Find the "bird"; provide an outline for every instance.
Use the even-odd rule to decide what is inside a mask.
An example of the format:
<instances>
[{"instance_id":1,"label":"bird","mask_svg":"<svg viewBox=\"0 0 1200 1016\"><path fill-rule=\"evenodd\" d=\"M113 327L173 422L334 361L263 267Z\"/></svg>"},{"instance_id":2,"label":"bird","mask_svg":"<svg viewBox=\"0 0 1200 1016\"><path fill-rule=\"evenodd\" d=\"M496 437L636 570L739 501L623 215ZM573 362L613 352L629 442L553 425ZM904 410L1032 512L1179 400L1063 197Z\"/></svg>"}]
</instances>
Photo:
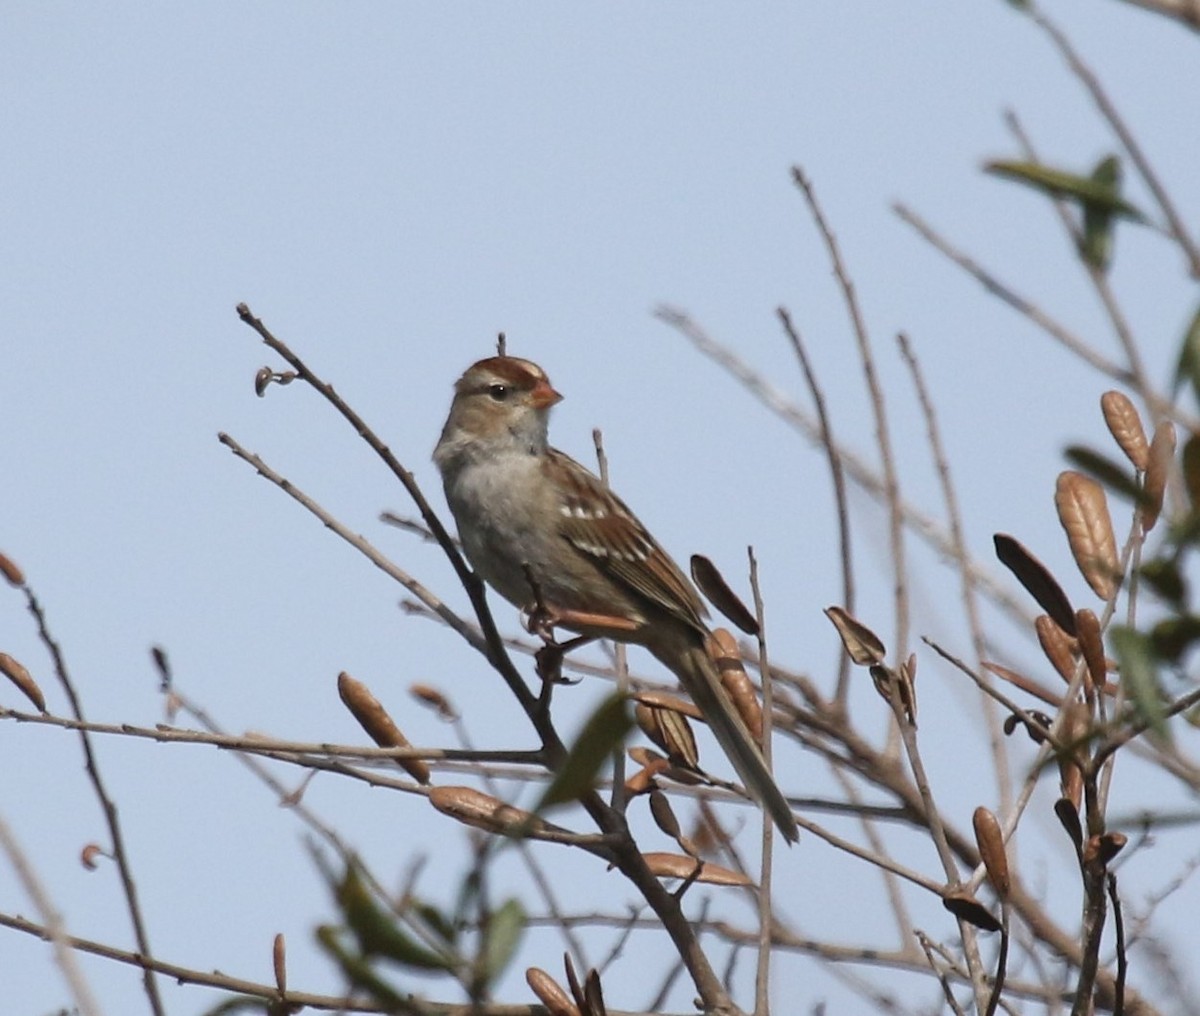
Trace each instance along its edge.
<instances>
[{"instance_id":1,"label":"bird","mask_svg":"<svg viewBox=\"0 0 1200 1016\"><path fill-rule=\"evenodd\" d=\"M707 611L694 586L629 508L592 472L548 443L549 411L563 399L541 367L526 359L501 354L470 365L456 382L450 411L433 454L466 559L488 586L520 610L544 610L561 626L587 637L601 637L643 646L675 675L701 712L752 798L759 800L789 844L799 838L795 818L755 742L722 685L718 670L705 648Z\"/></svg>"}]
</instances>

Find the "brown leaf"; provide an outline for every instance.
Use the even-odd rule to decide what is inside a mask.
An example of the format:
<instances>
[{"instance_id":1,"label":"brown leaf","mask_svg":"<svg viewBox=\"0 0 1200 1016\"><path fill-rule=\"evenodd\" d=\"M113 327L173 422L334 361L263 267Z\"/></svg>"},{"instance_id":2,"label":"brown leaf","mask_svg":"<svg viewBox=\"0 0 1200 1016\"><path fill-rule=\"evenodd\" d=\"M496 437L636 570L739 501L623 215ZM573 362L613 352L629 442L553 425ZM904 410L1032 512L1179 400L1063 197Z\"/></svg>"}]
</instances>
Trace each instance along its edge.
<instances>
[{"instance_id":1,"label":"brown leaf","mask_svg":"<svg viewBox=\"0 0 1200 1016\"><path fill-rule=\"evenodd\" d=\"M531 966L526 972L527 983L541 1003L545 1006L549 1016L580 1016L579 1011L565 991L545 970Z\"/></svg>"},{"instance_id":2,"label":"brown leaf","mask_svg":"<svg viewBox=\"0 0 1200 1016\"><path fill-rule=\"evenodd\" d=\"M587 1005L586 1016L607 1016L607 1009L604 1001L599 973L593 968L588 971L584 987L584 994Z\"/></svg>"},{"instance_id":3,"label":"brown leaf","mask_svg":"<svg viewBox=\"0 0 1200 1016\"><path fill-rule=\"evenodd\" d=\"M973 825L977 844L989 878L993 887L1001 899L1007 899L1011 889L1010 875L1002 830L996 816L987 808L981 806L976 808L973 817Z\"/></svg>"},{"instance_id":4,"label":"brown leaf","mask_svg":"<svg viewBox=\"0 0 1200 1016\"><path fill-rule=\"evenodd\" d=\"M465 824L489 831L509 835L516 835L528 831L538 831L545 828L545 823L530 812L512 806L490 795L467 786L443 786L431 788L428 794L430 803L439 811Z\"/></svg>"},{"instance_id":5,"label":"brown leaf","mask_svg":"<svg viewBox=\"0 0 1200 1016\"><path fill-rule=\"evenodd\" d=\"M1149 455L1149 448L1146 435L1138 412L1131 400L1120 391L1108 391L1101 396L1101 407L1104 418L1110 432L1133 466L1139 471L1146 471Z\"/></svg>"},{"instance_id":6,"label":"brown leaf","mask_svg":"<svg viewBox=\"0 0 1200 1016\"><path fill-rule=\"evenodd\" d=\"M872 665L869 670L875 689L881 698L890 705L894 687L907 722L915 727L916 713L915 691L905 665L897 671L883 665Z\"/></svg>"},{"instance_id":7,"label":"brown leaf","mask_svg":"<svg viewBox=\"0 0 1200 1016\"><path fill-rule=\"evenodd\" d=\"M755 617L733 591L719 571L710 559L701 555L692 555L690 562L692 578L700 590L714 607L731 622L747 635L754 636L759 635L759 626Z\"/></svg>"},{"instance_id":8,"label":"brown leaf","mask_svg":"<svg viewBox=\"0 0 1200 1016\"><path fill-rule=\"evenodd\" d=\"M338 691L341 699L367 734L381 747L407 748L411 746L382 705L362 682L358 681L345 672L341 672L338 677ZM422 759L406 759L395 759L396 763L423 785L428 785L430 781L430 768Z\"/></svg>"},{"instance_id":9,"label":"brown leaf","mask_svg":"<svg viewBox=\"0 0 1200 1016\"><path fill-rule=\"evenodd\" d=\"M958 918L986 931L999 932L1003 925L974 896L962 889L956 889L943 894L943 906Z\"/></svg>"},{"instance_id":10,"label":"brown leaf","mask_svg":"<svg viewBox=\"0 0 1200 1016\"><path fill-rule=\"evenodd\" d=\"M1146 533L1154 527L1163 506L1167 477L1174 458L1176 443L1176 434L1174 426L1170 421L1163 421L1156 429L1150 446L1149 459L1143 481L1143 487L1146 494L1146 504L1141 507L1142 526Z\"/></svg>"},{"instance_id":11,"label":"brown leaf","mask_svg":"<svg viewBox=\"0 0 1200 1016\"><path fill-rule=\"evenodd\" d=\"M87 870L92 871L96 870L98 866L96 858L103 856L105 857L109 856L100 845L93 843L88 843L82 848L80 856L80 862Z\"/></svg>"},{"instance_id":12,"label":"brown leaf","mask_svg":"<svg viewBox=\"0 0 1200 1016\"><path fill-rule=\"evenodd\" d=\"M649 749L634 746L628 749L627 755L649 771L649 777L662 775L676 782L690 786L705 784L709 782L702 772L676 765ZM645 792L644 788L637 792Z\"/></svg>"},{"instance_id":13,"label":"brown leaf","mask_svg":"<svg viewBox=\"0 0 1200 1016\"><path fill-rule=\"evenodd\" d=\"M1056 801L1054 808L1055 813L1064 829L1078 852L1082 842L1082 828L1078 810L1079 804L1070 798L1065 796Z\"/></svg>"},{"instance_id":14,"label":"brown leaf","mask_svg":"<svg viewBox=\"0 0 1200 1016\"><path fill-rule=\"evenodd\" d=\"M873 632L842 608L837 606L830 606L823 611L836 628L846 650L855 664L863 666L883 664L886 654L884 644Z\"/></svg>"},{"instance_id":15,"label":"brown leaf","mask_svg":"<svg viewBox=\"0 0 1200 1016\"><path fill-rule=\"evenodd\" d=\"M10 584L15 587L22 587L25 583L25 578L23 573L19 566L6 555L0 553L0 572Z\"/></svg>"},{"instance_id":16,"label":"brown leaf","mask_svg":"<svg viewBox=\"0 0 1200 1016\"><path fill-rule=\"evenodd\" d=\"M1060 521L1067 535L1070 547L1078 567L1091 588L1103 600L1108 601L1113 595L1120 572L1115 538L1105 493L1100 484L1089 477L1073 471L1064 471L1059 475L1056 485L1055 502Z\"/></svg>"},{"instance_id":17,"label":"brown leaf","mask_svg":"<svg viewBox=\"0 0 1200 1016\"><path fill-rule=\"evenodd\" d=\"M698 750L694 735L685 717L670 709L654 707L639 702L635 705L634 716L639 727L653 742L666 751L671 761L694 769L699 767Z\"/></svg>"},{"instance_id":18,"label":"brown leaf","mask_svg":"<svg viewBox=\"0 0 1200 1016\"><path fill-rule=\"evenodd\" d=\"M286 967L286 945L284 935L279 933L274 936L272 953L273 957L273 968L276 986L280 993L286 993L287 988Z\"/></svg>"},{"instance_id":19,"label":"brown leaf","mask_svg":"<svg viewBox=\"0 0 1200 1016\"><path fill-rule=\"evenodd\" d=\"M9 679L42 714L46 712L45 698L40 688L28 671L21 663L6 653L0 653L0 672L4 673Z\"/></svg>"},{"instance_id":20,"label":"brown leaf","mask_svg":"<svg viewBox=\"0 0 1200 1016\"><path fill-rule=\"evenodd\" d=\"M1069 683L1073 680L1076 663L1077 640L1065 632L1050 616L1044 614L1038 616L1035 622L1035 628L1039 643L1046 656L1065 682Z\"/></svg>"},{"instance_id":21,"label":"brown leaf","mask_svg":"<svg viewBox=\"0 0 1200 1016\"><path fill-rule=\"evenodd\" d=\"M649 869L656 877L665 878L691 879L708 884L731 886L750 886L754 883L744 874L707 862L700 862L690 856L656 852L642 854Z\"/></svg>"},{"instance_id":22,"label":"brown leaf","mask_svg":"<svg viewBox=\"0 0 1200 1016\"><path fill-rule=\"evenodd\" d=\"M1008 534L998 533L993 536L995 551L998 558L1014 575L1022 585L1054 621L1069 635L1074 635L1075 618L1073 609L1065 593L1046 567L1017 540Z\"/></svg>"},{"instance_id":23,"label":"brown leaf","mask_svg":"<svg viewBox=\"0 0 1200 1016\"><path fill-rule=\"evenodd\" d=\"M410 694L420 702L434 709L442 720L452 722L458 719L458 714L451 702L441 691L430 685L419 683L413 683L409 689Z\"/></svg>"},{"instance_id":24,"label":"brown leaf","mask_svg":"<svg viewBox=\"0 0 1200 1016\"><path fill-rule=\"evenodd\" d=\"M706 641L706 650L718 668L722 683L729 696L755 742L761 747L763 740L763 725L762 710L754 687L750 680L742 663L736 640L727 629L719 628L711 633Z\"/></svg>"},{"instance_id":25,"label":"brown leaf","mask_svg":"<svg viewBox=\"0 0 1200 1016\"><path fill-rule=\"evenodd\" d=\"M1080 648L1087 665L1087 678L1092 688L1105 689L1107 675L1102 632L1098 618L1092 610L1086 608L1077 612L1077 632Z\"/></svg>"},{"instance_id":26,"label":"brown leaf","mask_svg":"<svg viewBox=\"0 0 1200 1016\"><path fill-rule=\"evenodd\" d=\"M667 796L657 789L651 789L649 796L651 814L660 830L673 839L678 841L682 834L680 825L674 813Z\"/></svg>"},{"instance_id":27,"label":"brown leaf","mask_svg":"<svg viewBox=\"0 0 1200 1016\"><path fill-rule=\"evenodd\" d=\"M1189 505L1193 513L1200 511L1200 435L1192 434L1184 444L1181 456L1181 463L1184 480L1189 499Z\"/></svg>"},{"instance_id":28,"label":"brown leaf","mask_svg":"<svg viewBox=\"0 0 1200 1016\"><path fill-rule=\"evenodd\" d=\"M650 691L638 691L629 696L636 702L658 708L671 710L698 721L703 721L703 715L698 707L694 703L664 692Z\"/></svg>"}]
</instances>

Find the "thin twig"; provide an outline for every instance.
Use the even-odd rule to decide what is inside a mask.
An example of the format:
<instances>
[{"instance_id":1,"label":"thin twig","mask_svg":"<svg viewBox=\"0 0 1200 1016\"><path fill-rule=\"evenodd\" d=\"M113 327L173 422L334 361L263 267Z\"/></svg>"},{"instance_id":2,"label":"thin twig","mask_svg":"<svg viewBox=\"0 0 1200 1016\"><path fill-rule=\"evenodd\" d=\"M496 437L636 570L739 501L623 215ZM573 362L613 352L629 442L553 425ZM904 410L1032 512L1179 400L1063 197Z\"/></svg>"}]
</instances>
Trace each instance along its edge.
<instances>
[{"instance_id":1,"label":"thin twig","mask_svg":"<svg viewBox=\"0 0 1200 1016\"><path fill-rule=\"evenodd\" d=\"M959 502L942 439L936 411L915 353L906 335L902 332L896 337L902 358L908 367L926 425L927 438L942 492L950 534L961 581L961 595L977 663L981 663L985 655L985 638L979 612L976 582L968 565L968 557ZM983 695L984 712L1002 812L1011 806L1012 787L1008 767L1007 742L1003 734L1002 723L992 699Z\"/></svg>"},{"instance_id":2,"label":"thin twig","mask_svg":"<svg viewBox=\"0 0 1200 1016\"><path fill-rule=\"evenodd\" d=\"M856 593L853 566L849 512L842 458L833 436L831 420L827 410L823 389L819 383L801 336L786 309L779 306L777 313L799 362L816 410L820 440L825 452L830 471L837 518L843 590L841 605L852 615L855 611ZM850 677L850 657L839 649L839 659L835 701L844 709L848 698Z\"/></svg>"},{"instance_id":3,"label":"thin twig","mask_svg":"<svg viewBox=\"0 0 1200 1016\"><path fill-rule=\"evenodd\" d=\"M989 292L1024 316L1079 358L1103 374L1124 385L1136 387L1136 380L1130 371L1105 357L1031 301L1023 297L966 254L955 247L920 216L901 202L893 205L893 209L899 218L911 226L936 249L981 283Z\"/></svg>"},{"instance_id":4,"label":"thin twig","mask_svg":"<svg viewBox=\"0 0 1200 1016\"><path fill-rule=\"evenodd\" d=\"M139 952L146 957L152 956L148 935L116 806L105 786L88 732L83 726L76 726L85 760L85 769L103 813L111 840L111 854L116 864ZM66 695L74 718L81 725L86 723L81 701L68 671L64 654L50 630L41 604L28 583L21 586L26 597L27 607L35 619L39 637L48 650L53 662L55 673ZM166 1016L154 973L149 968L143 968L142 983L152 1012L157 1016Z\"/></svg>"},{"instance_id":5,"label":"thin twig","mask_svg":"<svg viewBox=\"0 0 1200 1016\"><path fill-rule=\"evenodd\" d=\"M877 374L873 351L854 285L843 260L835 234L826 219L812 184L798 165L792 168L793 180L804 196L814 222L822 238L849 315L875 423L875 433L883 474L883 492L889 520L889 541L893 566L896 658L898 663L906 659L909 633L909 595L899 475L897 471L883 389Z\"/></svg>"},{"instance_id":6,"label":"thin twig","mask_svg":"<svg viewBox=\"0 0 1200 1016\"><path fill-rule=\"evenodd\" d=\"M0 814L0 849L6 854L19 882L29 897L41 918L44 938L51 943L56 962L78 1009L85 1016L100 1016L101 1011L76 959L72 939L66 932L62 918L29 859L18 843L4 818Z\"/></svg>"},{"instance_id":7,"label":"thin twig","mask_svg":"<svg viewBox=\"0 0 1200 1016\"><path fill-rule=\"evenodd\" d=\"M822 446L821 427L813 417L747 364L730 348L717 342L683 311L662 305L655 312L656 317L675 329L699 351L713 360L740 383L769 410L816 445ZM969 565L981 591L1018 625L1032 625L1033 615L994 575L973 559ZM913 505L902 501L899 507L905 523L942 558L954 560L953 543L944 527L930 515ZM839 444L837 450L846 476L873 498L883 499L884 481L858 454Z\"/></svg>"},{"instance_id":8,"label":"thin twig","mask_svg":"<svg viewBox=\"0 0 1200 1016\"><path fill-rule=\"evenodd\" d=\"M769 982L771 954L771 928L773 917L773 822L764 809L761 819L761 868L758 912L760 939L757 951L755 975L755 1016L768 1016L770 1011ZM757 630L758 657L763 699L762 753L768 770L772 770L773 706L773 694L766 638L765 608L758 579L758 563L752 546L747 548L750 584L752 592Z\"/></svg>"},{"instance_id":9,"label":"thin twig","mask_svg":"<svg viewBox=\"0 0 1200 1016\"><path fill-rule=\"evenodd\" d=\"M1031 17L1044 30L1059 50L1071 70L1085 87L1103 116L1119 139L1157 202L1168 224L1170 231L1186 258L1192 278L1200 279L1200 248L1192 238L1183 219L1140 146L1096 76L1079 55L1070 41L1054 22L1031 4Z\"/></svg>"},{"instance_id":10,"label":"thin twig","mask_svg":"<svg viewBox=\"0 0 1200 1016\"><path fill-rule=\"evenodd\" d=\"M1081 256L1079 261L1089 278L1108 316L1120 344L1126 355L1130 373L1135 380L1135 388L1151 411L1156 421L1164 416L1163 407L1169 403L1155 391L1146 372L1138 345L1110 283L1106 269ZM1083 248L1083 235L1065 200L1055 197L1054 205L1077 253ZM1023 150L1025 158L1036 165L1040 164L1039 156L1015 114L1009 111L1004 118Z\"/></svg>"}]
</instances>

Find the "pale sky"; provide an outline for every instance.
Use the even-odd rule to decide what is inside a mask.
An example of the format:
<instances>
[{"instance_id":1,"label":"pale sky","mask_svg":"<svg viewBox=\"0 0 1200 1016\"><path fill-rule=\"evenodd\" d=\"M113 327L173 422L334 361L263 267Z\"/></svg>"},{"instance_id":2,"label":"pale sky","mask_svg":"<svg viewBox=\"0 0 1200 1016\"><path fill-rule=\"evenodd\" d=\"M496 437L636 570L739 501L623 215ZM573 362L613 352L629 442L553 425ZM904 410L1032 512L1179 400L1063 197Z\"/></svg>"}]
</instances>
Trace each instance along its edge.
<instances>
[{"instance_id":1,"label":"pale sky","mask_svg":"<svg viewBox=\"0 0 1200 1016\"><path fill-rule=\"evenodd\" d=\"M887 389L909 498L941 512L920 416L892 340L900 329L912 338L938 405L973 552L989 563L992 532L1018 533L1081 599L1086 594L1053 516L1052 493L1064 443L1106 441L1097 401L1108 386L937 254L890 211L901 200L1113 358L1118 348L1048 203L979 171L984 159L1018 155L1002 113L1013 108L1048 162L1085 173L1117 144L1047 38L1005 2L394 5L378 3L11 4L0 18L0 404L4 405L2 550L22 566L45 607L91 720L148 725L164 720L148 647L169 650L179 688L227 727L315 741L361 744L364 736L336 699L335 676L344 669L372 686L416 744L453 744L451 732L407 698L414 680L443 687L480 746L532 747L531 734L494 675L447 632L397 610L402 591L216 442L226 430L459 608L467 603L436 551L377 521L380 510L411 511L402 490L324 402L298 384L254 398L254 370L275 361L233 313L243 300L358 409L442 507L431 454L456 376L506 332L510 352L541 362L567 400L554 412L554 442L590 462L592 427L603 428L615 487L678 559L703 550L744 588L745 546L754 544L762 569L774 658L831 686L839 647L820 610L842 595L825 459L652 314L663 303L684 310L796 402L811 404L774 310L786 305L811 348L841 437L874 461L873 424L840 292L790 169L800 164L813 182L857 287ZM156 956L188 966L269 981L271 935L288 935L294 987L332 993L340 982L311 945L311 928L336 914L303 846L304 827L226 753L98 737L101 762L124 825ZM83 871L80 847L107 838L72 735L8 721L0 729L0 813L27 852L72 933L129 947L131 940L113 867ZM1048 6L1099 73L1191 223L1197 221L1200 146L1189 104L1199 84L1192 36L1123 4ZM318 777L304 798L392 883L435 845L422 883L432 896L468 864L464 837L422 802ZM778 860L782 909L799 930L850 943L889 942L875 874L808 837ZM1149 230L1122 229L1112 278L1156 380L1166 378L1196 299L1177 254ZM921 648L923 707L943 798L960 822L996 797L985 762L964 765L979 737L963 686ZM45 1014L71 1004L45 943L0 929L0 972L8 1012ZM860 614L889 639L891 584L879 511L855 494ZM968 653L956 578L915 549L915 629ZM0 646L35 672L57 714L67 709L18 593L0 597ZM777 996L795 1011L860 1004L814 962L792 958L778 966ZM645 937L614 969L610 1005L636 1007L667 961L659 942ZM106 1014L142 1011L141 982L132 970L85 957L81 965ZM1186 856L1167 834L1123 875L1137 900L1161 888ZM593 906L588 891L624 892L617 877L570 857L562 883L569 906ZM830 789L817 760L786 748L781 781L793 794ZM1064 857L1047 790L1031 834L1030 856ZM171 1014L199 1014L220 996L162 981ZM1161 908L1166 930L1187 928L1198 893L1193 884ZM551 934L530 942L517 964L557 968L562 946ZM564 732L603 692L587 683L564 694ZM918 896L913 919L939 936L951 931L937 900ZM35 913L1 861L0 912ZM914 1007L935 1003L936 984L896 980ZM855 703L883 734L882 705L865 684ZM991 625L1014 658L1037 659L1006 624ZM935 875L933 852L916 845L910 861ZM524 892L521 868L508 864L509 892ZM0 705L27 708L6 684ZM505 999L530 1001L517 977ZM745 924L748 908L716 898ZM433 999L444 985L412 982ZM1130 199L1152 207L1138 181Z\"/></svg>"}]
</instances>

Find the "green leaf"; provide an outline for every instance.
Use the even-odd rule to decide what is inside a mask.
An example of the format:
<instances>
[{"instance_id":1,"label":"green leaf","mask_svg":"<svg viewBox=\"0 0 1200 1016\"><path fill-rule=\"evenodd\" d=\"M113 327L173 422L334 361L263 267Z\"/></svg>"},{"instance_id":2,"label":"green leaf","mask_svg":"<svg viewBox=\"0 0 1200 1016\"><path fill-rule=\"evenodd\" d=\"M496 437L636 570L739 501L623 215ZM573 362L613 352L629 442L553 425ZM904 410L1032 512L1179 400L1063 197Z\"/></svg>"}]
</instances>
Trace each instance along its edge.
<instances>
[{"instance_id":1,"label":"green leaf","mask_svg":"<svg viewBox=\"0 0 1200 1016\"><path fill-rule=\"evenodd\" d=\"M1084 231L1081 240L1081 253L1087 263L1100 270L1106 270L1111 262L1113 246L1113 216L1111 210L1093 201L1085 200L1083 204ZM1107 188L1113 198L1119 201L1120 179L1120 164L1116 157L1110 155L1101 161L1092 172L1091 180L1101 187Z\"/></svg>"},{"instance_id":2,"label":"green leaf","mask_svg":"<svg viewBox=\"0 0 1200 1016\"><path fill-rule=\"evenodd\" d=\"M546 790L536 810L540 811L553 805L576 800L594 786L598 772L612 753L622 745L633 724L626 706L626 697L620 693L612 693L597 709L587 721L569 752L567 758Z\"/></svg>"},{"instance_id":3,"label":"green leaf","mask_svg":"<svg viewBox=\"0 0 1200 1016\"><path fill-rule=\"evenodd\" d=\"M498 980L514 956L525 930L527 915L520 901L511 897L497 910L491 914L487 926L483 958L484 977L489 985Z\"/></svg>"},{"instance_id":4,"label":"green leaf","mask_svg":"<svg viewBox=\"0 0 1200 1016\"><path fill-rule=\"evenodd\" d=\"M319 944L336 962L349 982L366 993L389 1012L402 1013L412 1012L414 1008L408 1000L376 973L365 959L351 955L337 939L337 930L329 925L317 927L316 937Z\"/></svg>"},{"instance_id":5,"label":"green leaf","mask_svg":"<svg viewBox=\"0 0 1200 1016\"><path fill-rule=\"evenodd\" d=\"M1067 447L1064 452L1065 457L1084 472L1092 476L1115 493L1125 496L1138 505L1148 503L1148 499L1141 485L1116 460L1085 446L1073 445Z\"/></svg>"},{"instance_id":6,"label":"green leaf","mask_svg":"<svg viewBox=\"0 0 1200 1016\"><path fill-rule=\"evenodd\" d=\"M1190 614L1167 618L1155 624L1150 633L1150 639L1154 651L1159 658L1174 664L1178 663L1182 657L1200 638L1200 618Z\"/></svg>"},{"instance_id":7,"label":"green leaf","mask_svg":"<svg viewBox=\"0 0 1200 1016\"><path fill-rule=\"evenodd\" d=\"M403 931L395 917L378 906L363 881L356 865L349 864L342 882L337 888L337 900L342 909L347 925L354 934L365 957L382 956L407 966L419 969L446 972L454 967L453 959L438 954L424 947Z\"/></svg>"},{"instance_id":8,"label":"green leaf","mask_svg":"<svg viewBox=\"0 0 1200 1016\"><path fill-rule=\"evenodd\" d=\"M1054 169L1038 163L1007 160L992 160L984 164L984 172L1017 182L1054 197L1078 201L1082 207L1143 223L1147 221L1146 216L1133 205L1121 198L1113 183Z\"/></svg>"},{"instance_id":9,"label":"green leaf","mask_svg":"<svg viewBox=\"0 0 1200 1016\"><path fill-rule=\"evenodd\" d=\"M438 908L432 904L418 900L413 900L410 905L430 933L435 935L449 946L454 946L457 941L459 929L451 917L445 914Z\"/></svg>"},{"instance_id":10,"label":"green leaf","mask_svg":"<svg viewBox=\"0 0 1200 1016\"><path fill-rule=\"evenodd\" d=\"M1166 721L1158 676L1158 668L1150 638L1137 630L1123 626L1114 626L1110 631L1110 642L1120 666L1121 683L1127 689L1135 714L1146 723L1152 735L1164 741L1171 740Z\"/></svg>"},{"instance_id":11,"label":"green leaf","mask_svg":"<svg viewBox=\"0 0 1200 1016\"><path fill-rule=\"evenodd\" d=\"M229 1016L236 1013L255 1012L269 1014L272 1000L260 998L251 998L242 996L230 998L205 1011L201 1016Z\"/></svg>"},{"instance_id":12,"label":"green leaf","mask_svg":"<svg viewBox=\"0 0 1200 1016\"><path fill-rule=\"evenodd\" d=\"M1190 323L1183 340L1175 373L1172 395L1176 396L1185 382L1190 382L1196 400L1200 403L1200 308L1198 308Z\"/></svg>"},{"instance_id":13,"label":"green leaf","mask_svg":"<svg viewBox=\"0 0 1200 1016\"><path fill-rule=\"evenodd\" d=\"M1176 560L1172 558L1155 558L1144 562L1138 570L1143 580L1155 593L1178 609L1182 608L1187 596L1187 584Z\"/></svg>"}]
</instances>

